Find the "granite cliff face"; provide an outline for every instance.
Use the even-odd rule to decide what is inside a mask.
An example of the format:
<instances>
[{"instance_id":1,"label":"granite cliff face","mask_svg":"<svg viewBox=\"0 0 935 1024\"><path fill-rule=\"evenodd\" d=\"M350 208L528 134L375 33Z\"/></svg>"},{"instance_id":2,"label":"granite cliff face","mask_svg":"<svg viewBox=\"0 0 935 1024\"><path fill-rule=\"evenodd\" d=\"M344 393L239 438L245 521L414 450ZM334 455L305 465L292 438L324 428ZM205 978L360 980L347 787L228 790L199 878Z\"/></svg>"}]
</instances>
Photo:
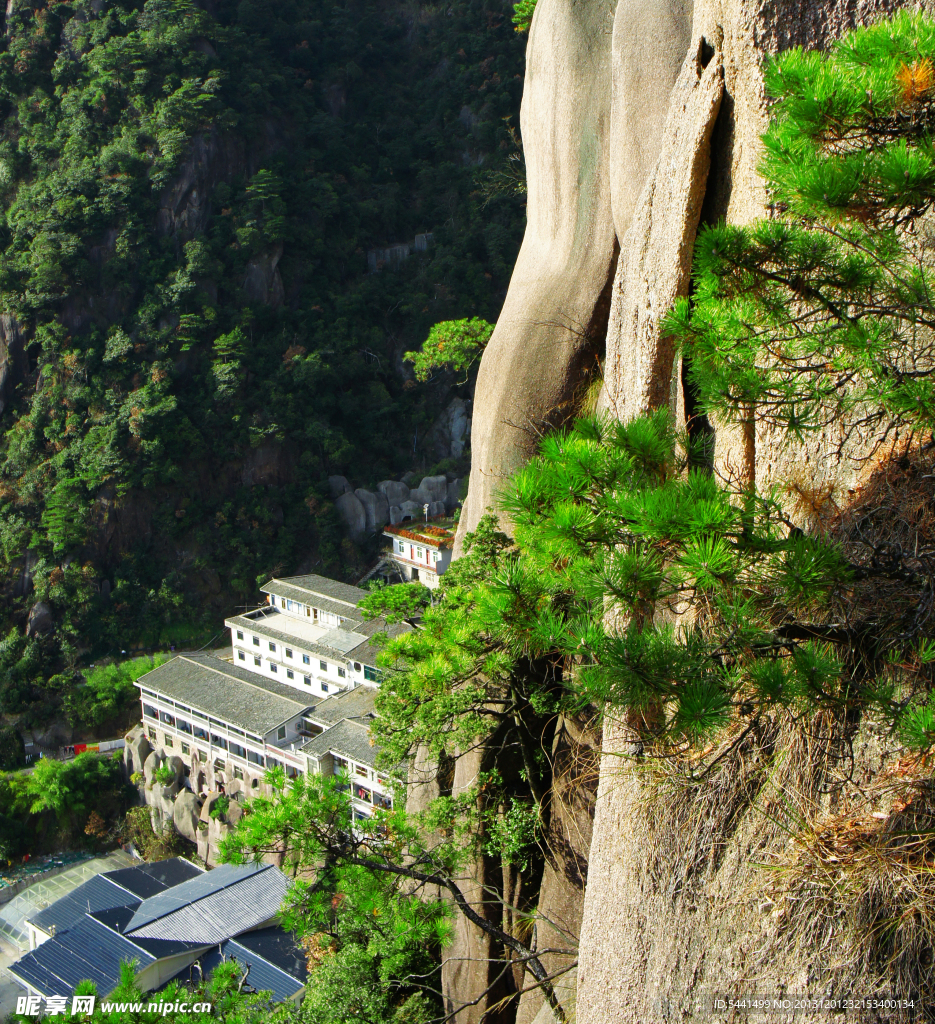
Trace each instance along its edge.
<instances>
[{"instance_id":1,"label":"granite cliff face","mask_svg":"<svg viewBox=\"0 0 935 1024\"><path fill-rule=\"evenodd\" d=\"M680 361L658 325L675 297L688 294L692 250L698 226L719 219L742 224L767 213L765 191L755 169L768 112L762 77L763 57L795 45L823 48L840 33L904 6L895 1L629 0L586 6L571 0L539 0L529 39L521 125L529 175L529 224L502 315L481 366L474 413L474 455L469 493L461 521L459 542L493 502L500 478L530 455L540 432L572 415L590 384L593 360L604 361L598 408L623 419L667 404L681 424L692 416L691 396L684 393ZM803 732L764 736L739 752L729 772L679 798L660 800L652 782L629 771L627 729L610 719L604 723L597 794L583 890L559 878L542 885L539 909L543 916L581 917L577 984L563 983L558 996L580 1024L708 1020L704 997L745 983L758 992L809 991L856 978L845 966L817 971L811 948L789 950L779 940L782 915L762 894L762 874L751 865L782 848L787 839L768 817L784 787L799 814L827 812L827 762L819 764ZM795 465L844 494L859 483L858 455L867 439L854 438L842 449L834 430L820 435L796 451L781 448L767 430L731 430L713 423L717 469L761 485L782 482ZM862 726L852 737L855 772L871 779L883 764L877 740ZM554 1015L533 995L524 998L519 1018L547 1024ZM765 751L782 754L782 778L764 782ZM834 734L825 753L842 749L844 737Z\"/></svg>"}]
</instances>

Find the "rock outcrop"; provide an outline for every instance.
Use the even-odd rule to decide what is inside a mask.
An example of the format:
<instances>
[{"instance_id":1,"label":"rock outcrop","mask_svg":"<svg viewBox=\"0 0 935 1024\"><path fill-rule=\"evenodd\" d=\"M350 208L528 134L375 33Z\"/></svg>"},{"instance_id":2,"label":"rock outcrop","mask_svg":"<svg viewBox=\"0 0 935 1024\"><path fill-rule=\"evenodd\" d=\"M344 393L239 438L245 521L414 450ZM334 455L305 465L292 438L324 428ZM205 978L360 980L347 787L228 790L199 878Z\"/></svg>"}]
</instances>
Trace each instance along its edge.
<instances>
[{"instance_id":1,"label":"rock outcrop","mask_svg":"<svg viewBox=\"0 0 935 1024\"><path fill-rule=\"evenodd\" d=\"M480 367L474 408L472 473L455 552L493 500L500 481L533 452L541 431L571 413L590 382L587 359L593 351L606 355L599 408L622 419L667 404L682 424L688 415L680 362L659 324L676 296L688 294L692 250L698 226L723 218L741 224L767 213L765 189L756 169L768 113L762 69L765 56L796 45L822 48L848 28L909 5L893 0L819 0L806 4L785 0L624 0L586 7L570 0L539 0L530 32L521 125L528 172L528 226L504 308ZM740 895L753 883L752 861L778 838L753 814L750 793L725 794L723 807L699 797L695 807L653 815L646 778L624 769L625 729L610 720L604 733L593 841L579 872L588 877L583 900L565 872L547 867L538 906L560 907L566 921L581 920L577 995L566 981L558 988L559 999L579 1024L649 1024L710 1020L700 995L756 977L757 991L806 991L813 980L808 949L771 962L754 953L774 931ZM855 436L844 454L834 427L789 453L762 427L744 432L714 422L716 468L764 486L781 481L796 461L809 465L822 485L854 486L862 438ZM521 1001L518 1024L551 1024L554 1015L531 994ZM483 990L484 976L462 967L457 996L467 1001ZM449 956L478 955L477 937L461 927ZM806 757L788 781L807 790L816 776ZM794 736L776 736L791 761L803 755Z\"/></svg>"},{"instance_id":2,"label":"rock outcrop","mask_svg":"<svg viewBox=\"0 0 935 1024\"><path fill-rule=\"evenodd\" d=\"M461 552L466 532L472 530L493 500L497 485L533 453L543 429L567 419L585 395L588 372L595 369L603 346L617 250L610 199L611 47L615 3L574 3L569 0L538 0L529 37L521 122L527 177L527 227L503 308L482 360L476 385L473 420L471 481L454 551Z\"/></svg>"}]
</instances>

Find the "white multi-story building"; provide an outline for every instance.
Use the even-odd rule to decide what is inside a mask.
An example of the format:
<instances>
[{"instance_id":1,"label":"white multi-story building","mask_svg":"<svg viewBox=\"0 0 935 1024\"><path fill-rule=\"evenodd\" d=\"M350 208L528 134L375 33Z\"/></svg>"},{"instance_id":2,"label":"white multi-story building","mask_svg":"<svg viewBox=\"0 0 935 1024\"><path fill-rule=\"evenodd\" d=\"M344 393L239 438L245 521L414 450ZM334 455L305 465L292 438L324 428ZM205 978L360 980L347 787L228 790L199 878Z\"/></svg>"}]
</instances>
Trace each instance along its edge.
<instances>
[{"instance_id":1,"label":"white multi-story building","mask_svg":"<svg viewBox=\"0 0 935 1024\"><path fill-rule=\"evenodd\" d=\"M435 523L421 524L411 521L403 524L391 525L384 528L383 535L392 540L391 557L406 580L422 583L432 590L438 585L439 578L447 569L451 562L455 531Z\"/></svg>"},{"instance_id":2,"label":"white multi-story building","mask_svg":"<svg viewBox=\"0 0 935 1024\"><path fill-rule=\"evenodd\" d=\"M374 700L380 676L369 637L378 629L388 629L383 621L365 622L355 604L366 592L313 575L272 581L263 588L269 604L228 620L233 643L230 660L211 654L181 654L141 677L136 684L140 690L143 726L152 749L182 759L185 786L201 798L220 791L240 801L260 789L266 768L281 765L289 776L307 772L348 773L355 817L369 817L374 807L392 807L392 781L375 767L378 749L370 744L369 725L375 716ZM410 626L389 626L390 633L406 631Z\"/></svg>"},{"instance_id":3,"label":"white multi-story building","mask_svg":"<svg viewBox=\"0 0 935 1024\"><path fill-rule=\"evenodd\" d=\"M357 605L367 592L314 574L283 579L273 579L261 589L267 596L267 605L224 621L231 631L234 663L240 667L315 696L327 696L361 685L377 686L381 675L376 665L377 650L369 643L373 633L387 628L383 622L366 622ZM399 627L390 627L391 634L400 631Z\"/></svg>"}]
</instances>

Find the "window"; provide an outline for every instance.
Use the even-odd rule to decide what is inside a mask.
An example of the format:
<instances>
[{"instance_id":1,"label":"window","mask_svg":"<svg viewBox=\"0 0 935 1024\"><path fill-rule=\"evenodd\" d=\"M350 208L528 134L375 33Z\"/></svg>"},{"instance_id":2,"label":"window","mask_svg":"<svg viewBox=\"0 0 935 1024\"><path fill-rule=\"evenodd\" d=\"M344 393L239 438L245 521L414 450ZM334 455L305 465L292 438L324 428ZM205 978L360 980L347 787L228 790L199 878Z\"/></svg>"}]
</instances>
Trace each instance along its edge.
<instances>
[{"instance_id":1,"label":"window","mask_svg":"<svg viewBox=\"0 0 935 1024\"><path fill-rule=\"evenodd\" d=\"M276 647L275 643L271 642L269 642L269 649L272 653L276 651Z\"/></svg>"},{"instance_id":2,"label":"window","mask_svg":"<svg viewBox=\"0 0 935 1024\"><path fill-rule=\"evenodd\" d=\"M355 774L364 778L368 778L368 770L365 766L359 765L355 765Z\"/></svg>"},{"instance_id":3,"label":"window","mask_svg":"<svg viewBox=\"0 0 935 1024\"><path fill-rule=\"evenodd\" d=\"M260 641L258 637L254 636L253 635L252 640L253 645L258 646L260 645Z\"/></svg>"},{"instance_id":4,"label":"window","mask_svg":"<svg viewBox=\"0 0 935 1024\"><path fill-rule=\"evenodd\" d=\"M373 802L375 806L385 809L392 809L392 801L391 797L373 792Z\"/></svg>"},{"instance_id":5,"label":"window","mask_svg":"<svg viewBox=\"0 0 935 1024\"><path fill-rule=\"evenodd\" d=\"M270 662L270 669L271 673L276 674L278 670L277 669L277 665L274 663Z\"/></svg>"},{"instance_id":6,"label":"window","mask_svg":"<svg viewBox=\"0 0 935 1024\"><path fill-rule=\"evenodd\" d=\"M326 661L320 661L320 670L324 672L327 672L328 666Z\"/></svg>"},{"instance_id":7,"label":"window","mask_svg":"<svg viewBox=\"0 0 935 1024\"><path fill-rule=\"evenodd\" d=\"M338 667L338 674L339 678L346 678L346 672L344 668L340 667Z\"/></svg>"},{"instance_id":8,"label":"window","mask_svg":"<svg viewBox=\"0 0 935 1024\"><path fill-rule=\"evenodd\" d=\"M288 658L293 658L293 653L292 649L285 649L285 656Z\"/></svg>"},{"instance_id":9,"label":"window","mask_svg":"<svg viewBox=\"0 0 935 1024\"><path fill-rule=\"evenodd\" d=\"M329 686L327 683L323 682L319 685L321 685L321 689L323 693L328 693L329 691Z\"/></svg>"},{"instance_id":10,"label":"window","mask_svg":"<svg viewBox=\"0 0 935 1024\"><path fill-rule=\"evenodd\" d=\"M284 598L280 598L280 606L281 608L285 608L285 603L286 603Z\"/></svg>"},{"instance_id":11,"label":"window","mask_svg":"<svg viewBox=\"0 0 935 1024\"><path fill-rule=\"evenodd\" d=\"M247 751L247 760L251 763L264 767L265 765L265 761L264 756L253 751Z\"/></svg>"},{"instance_id":12,"label":"window","mask_svg":"<svg viewBox=\"0 0 935 1024\"><path fill-rule=\"evenodd\" d=\"M246 749L238 743L231 741L230 746L230 753L235 755L246 760Z\"/></svg>"},{"instance_id":13,"label":"window","mask_svg":"<svg viewBox=\"0 0 935 1024\"><path fill-rule=\"evenodd\" d=\"M311 616L311 609L310 607L306 607L306 615L307 617Z\"/></svg>"},{"instance_id":14,"label":"window","mask_svg":"<svg viewBox=\"0 0 935 1024\"><path fill-rule=\"evenodd\" d=\"M291 669L287 669L286 674L288 679L294 679L294 673Z\"/></svg>"},{"instance_id":15,"label":"window","mask_svg":"<svg viewBox=\"0 0 935 1024\"><path fill-rule=\"evenodd\" d=\"M310 659L309 655L303 653L302 657L302 661L304 665L310 665Z\"/></svg>"},{"instance_id":16,"label":"window","mask_svg":"<svg viewBox=\"0 0 935 1024\"><path fill-rule=\"evenodd\" d=\"M238 766L234 766L233 774L235 779L243 780L243 770Z\"/></svg>"},{"instance_id":17,"label":"window","mask_svg":"<svg viewBox=\"0 0 935 1024\"><path fill-rule=\"evenodd\" d=\"M364 676L365 680L376 682L381 681L381 673L377 669L364 665Z\"/></svg>"},{"instance_id":18,"label":"window","mask_svg":"<svg viewBox=\"0 0 935 1024\"><path fill-rule=\"evenodd\" d=\"M143 711L145 716L158 720L159 715L157 710L148 704L143 704Z\"/></svg>"},{"instance_id":19,"label":"window","mask_svg":"<svg viewBox=\"0 0 935 1024\"><path fill-rule=\"evenodd\" d=\"M162 723L170 726L174 727L175 723L175 718L163 711L164 712L160 712L160 719Z\"/></svg>"},{"instance_id":20,"label":"window","mask_svg":"<svg viewBox=\"0 0 935 1024\"><path fill-rule=\"evenodd\" d=\"M398 553L404 553L405 549L404 542L397 540L396 543L396 548Z\"/></svg>"},{"instance_id":21,"label":"window","mask_svg":"<svg viewBox=\"0 0 935 1024\"><path fill-rule=\"evenodd\" d=\"M310 676L303 676L303 681L305 686L311 686L312 681Z\"/></svg>"},{"instance_id":22,"label":"window","mask_svg":"<svg viewBox=\"0 0 935 1024\"><path fill-rule=\"evenodd\" d=\"M214 768L215 772L223 772L225 768L225 762L219 758L214 761Z\"/></svg>"},{"instance_id":23,"label":"window","mask_svg":"<svg viewBox=\"0 0 935 1024\"><path fill-rule=\"evenodd\" d=\"M242 661L245 661L245 653L242 651L238 651L238 659Z\"/></svg>"},{"instance_id":24,"label":"window","mask_svg":"<svg viewBox=\"0 0 935 1024\"><path fill-rule=\"evenodd\" d=\"M370 790L363 786L355 785L353 788L353 793L356 798L367 803L372 803L372 794Z\"/></svg>"},{"instance_id":25,"label":"window","mask_svg":"<svg viewBox=\"0 0 935 1024\"><path fill-rule=\"evenodd\" d=\"M190 755L190 749L188 744L184 742L181 742L181 751L183 755Z\"/></svg>"},{"instance_id":26,"label":"window","mask_svg":"<svg viewBox=\"0 0 935 1024\"><path fill-rule=\"evenodd\" d=\"M416 550L416 557L421 560L423 557L423 550L421 547L417 547Z\"/></svg>"},{"instance_id":27,"label":"window","mask_svg":"<svg viewBox=\"0 0 935 1024\"><path fill-rule=\"evenodd\" d=\"M361 672L361 664L356 662L354 664L354 670L359 673Z\"/></svg>"},{"instance_id":28,"label":"window","mask_svg":"<svg viewBox=\"0 0 935 1024\"><path fill-rule=\"evenodd\" d=\"M238 640L244 640L244 635L243 631L237 630L236 635Z\"/></svg>"},{"instance_id":29,"label":"window","mask_svg":"<svg viewBox=\"0 0 935 1024\"><path fill-rule=\"evenodd\" d=\"M278 740L284 740L286 736L286 726L284 725L278 728L277 735Z\"/></svg>"},{"instance_id":30,"label":"window","mask_svg":"<svg viewBox=\"0 0 935 1024\"><path fill-rule=\"evenodd\" d=\"M286 607L287 611L292 611L293 609L293 603L291 600L287 599L286 603Z\"/></svg>"},{"instance_id":31,"label":"window","mask_svg":"<svg viewBox=\"0 0 935 1024\"><path fill-rule=\"evenodd\" d=\"M347 772L348 768L348 761L334 754L333 759L333 768L334 774L338 774L341 772Z\"/></svg>"},{"instance_id":32,"label":"window","mask_svg":"<svg viewBox=\"0 0 935 1024\"><path fill-rule=\"evenodd\" d=\"M148 735L149 739L153 742L157 742L157 734L155 729L149 727L148 731Z\"/></svg>"},{"instance_id":33,"label":"window","mask_svg":"<svg viewBox=\"0 0 935 1024\"><path fill-rule=\"evenodd\" d=\"M257 778L253 778L251 782L251 787L254 789L258 788L259 781Z\"/></svg>"},{"instance_id":34,"label":"window","mask_svg":"<svg viewBox=\"0 0 935 1024\"><path fill-rule=\"evenodd\" d=\"M180 719L176 719L176 726L179 731L191 735L192 731L191 725L187 721Z\"/></svg>"},{"instance_id":35,"label":"window","mask_svg":"<svg viewBox=\"0 0 935 1024\"><path fill-rule=\"evenodd\" d=\"M205 751L199 749L198 754L198 759L200 763L205 763L207 759L207 755Z\"/></svg>"},{"instance_id":36,"label":"window","mask_svg":"<svg viewBox=\"0 0 935 1024\"><path fill-rule=\"evenodd\" d=\"M211 739L212 744L225 750L229 749L228 748L228 743L226 739L222 737L212 734Z\"/></svg>"},{"instance_id":37,"label":"window","mask_svg":"<svg viewBox=\"0 0 935 1024\"><path fill-rule=\"evenodd\" d=\"M165 746L168 748L173 748L174 744L173 738L167 733L165 735Z\"/></svg>"},{"instance_id":38,"label":"window","mask_svg":"<svg viewBox=\"0 0 935 1024\"><path fill-rule=\"evenodd\" d=\"M199 739L208 740L208 732L197 724L194 728L194 736Z\"/></svg>"},{"instance_id":39,"label":"window","mask_svg":"<svg viewBox=\"0 0 935 1024\"><path fill-rule=\"evenodd\" d=\"M255 656L254 659L254 665L256 666L260 666L261 664L261 660L260 658Z\"/></svg>"}]
</instances>

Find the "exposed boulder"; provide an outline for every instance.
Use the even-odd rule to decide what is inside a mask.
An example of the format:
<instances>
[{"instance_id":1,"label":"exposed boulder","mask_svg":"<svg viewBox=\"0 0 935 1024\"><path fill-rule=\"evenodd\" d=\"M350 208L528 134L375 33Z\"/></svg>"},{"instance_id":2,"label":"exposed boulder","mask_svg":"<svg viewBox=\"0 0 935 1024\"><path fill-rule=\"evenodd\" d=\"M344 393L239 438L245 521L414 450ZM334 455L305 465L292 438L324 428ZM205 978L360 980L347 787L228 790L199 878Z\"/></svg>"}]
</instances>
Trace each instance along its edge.
<instances>
[{"instance_id":1,"label":"exposed boulder","mask_svg":"<svg viewBox=\"0 0 935 1024\"><path fill-rule=\"evenodd\" d=\"M423 517L423 502L417 504L415 501L409 500L404 502L399 506L403 520L407 517L414 520Z\"/></svg>"},{"instance_id":2,"label":"exposed boulder","mask_svg":"<svg viewBox=\"0 0 935 1024\"><path fill-rule=\"evenodd\" d=\"M352 538L359 539L365 535L367 526L365 509L359 498L351 490L338 497L335 501L335 507L345 524Z\"/></svg>"},{"instance_id":3,"label":"exposed boulder","mask_svg":"<svg viewBox=\"0 0 935 1024\"><path fill-rule=\"evenodd\" d=\"M284 297L284 288L278 266L283 250L281 243L275 246L271 252L256 256L247 264L243 285L244 295L251 301L277 308L282 304Z\"/></svg>"},{"instance_id":4,"label":"exposed boulder","mask_svg":"<svg viewBox=\"0 0 935 1024\"><path fill-rule=\"evenodd\" d=\"M640 196L618 265L613 291L601 407L624 422L649 409L674 404L675 415L684 414L684 400L679 401L682 375L675 373L675 341L660 330L661 319L677 297L688 294L693 250L710 165L711 141L724 90L724 72L719 53L703 64L705 41L699 36L685 61L673 90L658 165Z\"/></svg>"},{"instance_id":5,"label":"exposed boulder","mask_svg":"<svg viewBox=\"0 0 935 1024\"><path fill-rule=\"evenodd\" d=\"M424 488L421 486L411 491L409 495L409 501L416 504L420 507L427 503L430 504L437 499L432 490Z\"/></svg>"},{"instance_id":6,"label":"exposed boulder","mask_svg":"<svg viewBox=\"0 0 935 1024\"><path fill-rule=\"evenodd\" d=\"M370 532L375 532L383 527L387 523L389 516L389 505L385 494L372 492L362 489L357 489L354 493L364 508L366 519L366 529Z\"/></svg>"},{"instance_id":7,"label":"exposed boulder","mask_svg":"<svg viewBox=\"0 0 935 1024\"><path fill-rule=\"evenodd\" d=\"M473 402L456 397L448 405L431 428L429 439L434 448L435 454L439 459L458 458L462 456L471 432L471 419L470 412Z\"/></svg>"},{"instance_id":8,"label":"exposed boulder","mask_svg":"<svg viewBox=\"0 0 935 1024\"><path fill-rule=\"evenodd\" d=\"M407 484L400 481L384 480L377 484L377 491L385 495L388 501L389 505L399 505L404 501L409 499L410 488Z\"/></svg>"},{"instance_id":9,"label":"exposed boulder","mask_svg":"<svg viewBox=\"0 0 935 1024\"><path fill-rule=\"evenodd\" d=\"M403 520L403 513L401 507L396 505L391 505L389 508L389 523L392 525L397 525Z\"/></svg>"},{"instance_id":10,"label":"exposed boulder","mask_svg":"<svg viewBox=\"0 0 935 1024\"><path fill-rule=\"evenodd\" d=\"M256 448L250 449L245 458L241 475L243 486L268 485L274 485L282 483L288 475L288 469L286 457L281 446L274 441L265 441Z\"/></svg>"},{"instance_id":11,"label":"exposed boulder","mask_svg":"<svg viewBox=\"0 0 935 1024\"><path fill-rule=\"evenodd\" d=\"M435 476L427 476L423 478L418 488L421 492L431 494L431 501L444 501L447 490L447 478L444 474Z\"/></svg>"},{"instance_id":12,"label":"exposed boulder","mask_svg":"<svg viewBox=\"0 0 935 1024\"><path fill-rule=\"evenodd\" d=\"M538 0L529 36L521 119L528 187L526 231L501 314L482 358L476 384L471 437L472 458L470 488L459 526L455 553L462 551L464 538L494 501L494 487L535 452L542 430L572 415L586 369L595 367L605 335L617 249L610 200L611 40L613 0L607 5L579 3L568 0ZM473 998L466 990L460 998Z\"/></svg>"},{"instance_id":13,"label":"exposed boulder","mask_svg":"<svg viewBox=\"0 0 935 1024\"><path fill-rule=\"evenodd\" d=\"M345 493L353 489L346 477L338 475L333 475L328 477L328 482L332 497L336 498Z\"/></svg>"},{"instance_id":14,"label":"exposed boulder","mask_svg":"<svg viewBox=\"0 0 935 1024\"><path fill-rule=\"evenodd\" d=\"M152 752L151 744L142 725L138 725L125 736L125 744L123 752L123 760L127 776L142 772L146 760Z\"/></svg>"},{"instance_id":15,"label":"exposed boulder","mask_svg":"<svg viewBox=\"0 0 935 1024\"><path fill-rule=\"evenodd\" d=\"M446 508L448 512L453 512L461 504L461 492L462 482L459 478L448 482L445 499Z\"/></svg>"},{"instance_id":16,"label":"exposed boulder","mask_svg":"<svg viewBox=\"0 0 935 1024\"><path fill-rule=\"evenodd\" d=\"M446 512L446 506L444 501L435 501L429 504L429 517L443 516Z\"/></svg>"},{"instance_id":17,"label":"exposed boulder","mask_svg":"<svg viewBox=\"0 0 935 1024\"><path fill-rule=\"evenodd\" d=\"M23 344L24 340L22 331L16 318L9 314L1 314L0 319L0 414L2 414L12 394L12 390L22 371Z\"/></svg>"},{"instance_id":18,"label":"exposed boulder","mask_svg":"<svg viewBox=\"0 0 935 1024\"><path fill-rule=\"evenodd\" d=\"M174 235L180 243L190 239L204 230L211 212L211 192L220 181L243 174L246 169L243 141L232 135L221 135L214 131L197 135L192 140L186 157L179 168L172 182L162 193L156 220L158 233L165 235Z\"/></svg>"},{"instance_id":19,"label":"exposed boulder","mask_svg":"<svg viewBox=\"0 0 935 1024\"><path fill-rule=\"evenodd\" d=\"M53 628L54 621L51 607L43 601L39 601L33 605L29 612L27 624L27 635L32 636L47 632Z\"/></svg>"},{"instance_id":20,"label":"exposed boulder","mask_svg":"<svg viewBox=\"0 0 935 1024\"><path fill-rule=\"evenodd\" d=\"M164 754L156 750L152 750L146 757L143 764L143 773L147 786L152 785L154 773L159 767L164 759Z\"/></svg>"},{"instance_id":21,"label":"exposed boulder","mask_svg":"<svg viewBox=\"0 0 935 1024\"><path fill-rule=\"evenodd\" d=\"M176 797L173 808L173 823L180 834L193 843L197 842L198 834L198 825L201 807L198 797L190 790L183 788Z\"/></svg>"}]
</instances>

